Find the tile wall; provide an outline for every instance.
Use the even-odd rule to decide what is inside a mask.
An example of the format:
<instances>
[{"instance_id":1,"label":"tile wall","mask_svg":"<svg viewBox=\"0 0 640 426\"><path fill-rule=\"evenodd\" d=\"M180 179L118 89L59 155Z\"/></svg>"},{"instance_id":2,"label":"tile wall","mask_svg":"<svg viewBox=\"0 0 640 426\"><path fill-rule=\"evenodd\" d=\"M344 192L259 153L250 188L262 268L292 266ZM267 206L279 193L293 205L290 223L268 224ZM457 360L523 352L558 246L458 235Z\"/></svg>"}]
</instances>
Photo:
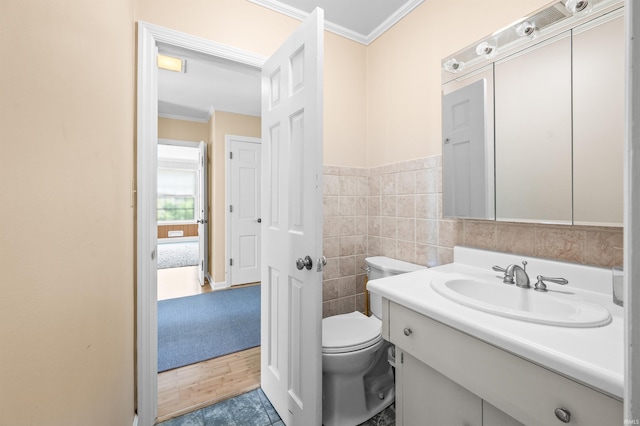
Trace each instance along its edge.
<instances>
[{"instance_id":1,"label":"tile wall","mask_svg":"<svg viewBox=\"0 0 640 426\"><path fill-rule=\"evenodd\" d=\"M367 169L330 166L324 167L324 251L328 261L324 274L323 291L323 315L328 316L364 309L364 257L381 255L427 266L435 266L453 261L453 246L460 245L605 267L622 264L623 233L621 228L545 225L469 220L452 220L442 218L442 194L441 155Z\"/></svg>"}]
</instances>

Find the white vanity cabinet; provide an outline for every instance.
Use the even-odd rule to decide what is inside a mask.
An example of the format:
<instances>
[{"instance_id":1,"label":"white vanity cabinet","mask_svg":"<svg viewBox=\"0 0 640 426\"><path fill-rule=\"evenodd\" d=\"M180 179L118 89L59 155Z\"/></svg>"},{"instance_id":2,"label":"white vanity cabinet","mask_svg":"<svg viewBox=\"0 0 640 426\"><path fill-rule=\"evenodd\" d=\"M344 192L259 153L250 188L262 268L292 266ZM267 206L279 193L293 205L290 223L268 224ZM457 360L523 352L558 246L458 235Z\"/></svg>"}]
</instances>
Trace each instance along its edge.
<instances>
[{"instance_id":1,"label":"white vanity cabinet","mask_svg":"<svg viewBox=\"0 0 640 426\"><path fill-rule=\"evenodd\" d=\"M623 407L621 401L558 374L548 369L533 363L388 300L383 300L383 336L396 345L396 400L397 424L406 426L421 425L514 426L518 425L545 426L568 424L602 426L623 424ZM566 423L558 419L564 414L569 414L570 418Z\"/></svg>"}]
</instances>

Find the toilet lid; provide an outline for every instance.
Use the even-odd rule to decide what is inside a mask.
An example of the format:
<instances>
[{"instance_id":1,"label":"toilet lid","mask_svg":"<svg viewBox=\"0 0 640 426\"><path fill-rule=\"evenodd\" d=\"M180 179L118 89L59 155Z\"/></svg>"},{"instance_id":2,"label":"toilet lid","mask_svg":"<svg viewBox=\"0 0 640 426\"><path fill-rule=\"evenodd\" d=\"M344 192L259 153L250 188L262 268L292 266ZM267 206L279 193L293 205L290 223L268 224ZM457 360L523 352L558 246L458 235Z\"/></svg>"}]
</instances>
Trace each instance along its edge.
<instances>
[{"instance_id":1,"label":"toilet lid","mask_svg":"<svg viewBox=\"0 0 640 426\"><path fill-rule=\"evenodd\" d=\"M381 340L381 321L374 316L368 317L357 311L351 313L338 315L326 318L322 320L322 344L324 353L340 353L354 351L366 348L376 343Z\"/></svg>"}]
</instances>

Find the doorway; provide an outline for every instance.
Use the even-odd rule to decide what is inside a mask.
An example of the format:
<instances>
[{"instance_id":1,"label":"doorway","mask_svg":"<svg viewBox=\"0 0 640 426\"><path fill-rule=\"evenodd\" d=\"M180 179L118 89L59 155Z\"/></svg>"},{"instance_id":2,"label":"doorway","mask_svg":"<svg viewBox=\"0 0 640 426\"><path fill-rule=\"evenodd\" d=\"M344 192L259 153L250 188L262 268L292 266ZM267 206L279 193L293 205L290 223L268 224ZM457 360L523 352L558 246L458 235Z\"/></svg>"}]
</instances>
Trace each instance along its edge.
<instances>
[{"instance_id":1,"label":"doorway","mask_svg":"<svg viewBox=\"0 0 640 426\"><path fill-rule=\"evenodd\" d=\"M208 269L207 254L208 241L207 222L207 212L208 198L206 188L206 155L204 143L164 139L158 139L157 196L157 209L158 239L157 253L158 281L158 300L163 300L193 295L211 291L207 274Z\"/></svg>"},{"instance_id":2,"label":"doorway","mask_svg":"<svg viewBox=\"0 0 640 426\"><path fill-rule=\"evenodd\" d=\"M319 424L321 370L320 355L321 286L317 282L321 277L321 260L317 272L304 271L299 274L291 270L288 259L294 255L307 254L306 258L320 259L322 219L321 199L322 179L322 115L323 11L318 8L273 55L268 64L279 70L263 69L265 58L150 24L138 22L137 171L137 310L137 357L138 421L143 426L152 425L157 413L157 314L155 265L157 237L155 222L150 226L150 218L155 218L155 179L152 174L156 167L158 94L157 89L158 72L156 67L158 47L163 44L176 45L224 60L251 66L261 71L261 82L270 82L268 95L265 91L263 109L272 110L281 99L287 100L285 109L278 109L278 113L291 119L291 133L278 131L275 125L267 129L262 124L262 134L269 134L270 158L276 162L268 162L270 183L279 182L280 170L284 182L293 182L294 206L288 206L289 198L278 196L288 188L277 186L277 194L267 185L263 199L279 202L270 209L271 213L282 212L282 224L288 221L287 213L293 213L291 224L309 246L294 246L295 241L283 240L278 244L287 275L293 274L294 288L283 287L282 296L295 292L290 299L294 302L292 306L282 304L280 319L289 317L288 309L293 306L300 314L303 309L293 296L311 296L308 319L294 324L284 321L278 321L278 329L283 328L281 335L307 336L303 345L298 339L292 343L305 352L296 351L287 369L302 386L294 396L300 410L291 414L301 422ZM291 139L291 145L296 154L314 153L289 167L285 150L280 150L280 135L283 149ZM282 403L287 394L285 388L271 388L267 394L277 392L278 402ZM310 208L318 220L300 214L303 206ZM273 306L262 303L261 312L275 313ZM297 231L300 220L309 227L309 233ZM313 361L310 368L299 368L302 359ZM268 278L271 293L276 276L272 273ZM271 366L263 350L261 364ZM290 95L303 102L299 104L287 101ZM269 319L263 313L261 321L264 336L264 325ZM262 300L270 300L263 285ZM288 412L284 405L279 404L278 413ZM264 223L276 223L272 214ZM302 195L307 195L312 202L302 202ZM270 344L274 340L269 338L260 344ZM267 277L264 262L261 275ZM284 64L286 57L291 58L291 63ZM290 178L291 173L304 178Z\"/></svg>"},{"instance_id":3,"label":"doorway","mask_svg":"<svg viewBox=\"0 0 640 426\"><path fill-rule=\"evenodd\" d=\"M159 80L156 62L158 50L187 51L194 57L208 57L227 66L227 72L230 65L241 65L258 73L264 59L258 56L219 45L147 23L138 23L139 61L137 159L137 213L138 221L136 241L138 258L137 279L137 350L138 418L141 425L153 425L158 413L158 380L157 367L158 363L157 296L157 226L155 218L157 213L157 158L158 122L159 110L167 105L158 101ZM215 242L210 237L211 257L211 272L221 271L224 277L224 267L218 268L213 261L221 257L224 263L224 212L220 213L216 208L224 208L224 193L220 204L216 198L219 194L214 185L221 181L224 190L224 174L220 180L217 176L210 176L211 187L208 192L212 208L210 224L212 233L222 244L223 249L217 252ZM216 112L216 107L208 110L204 126ZM211 161L213 172L224 171L224 164L219 168ZM221 220L223 233L216 233L217 220ZM194 71L195 60L190 62L189 70ZM215 129L209 128L211 138L215 137ZM260 99L259 76L256 96ZM212 150L210 158L218 158L211 145ZM184 73L177 73L174 78L184 77ZM221 146L224 152L224 138ZM212 273L212 281L217 279Z\"/></svg>"}]
</instances>

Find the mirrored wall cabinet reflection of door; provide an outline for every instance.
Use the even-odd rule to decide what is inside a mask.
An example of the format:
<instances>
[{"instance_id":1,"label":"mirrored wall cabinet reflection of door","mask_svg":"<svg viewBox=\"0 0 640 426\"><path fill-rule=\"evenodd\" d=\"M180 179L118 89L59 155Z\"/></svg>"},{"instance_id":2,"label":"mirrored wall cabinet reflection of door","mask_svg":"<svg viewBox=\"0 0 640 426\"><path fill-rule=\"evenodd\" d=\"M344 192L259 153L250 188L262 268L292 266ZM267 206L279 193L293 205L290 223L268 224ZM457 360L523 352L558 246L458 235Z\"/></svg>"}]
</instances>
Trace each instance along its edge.
<instances>
[{"instance_id":1,"label":"mirrored wall cabinet reflection of door","mask_svg":"<svg viewBox=\"0 0 640 426\"><path fill-rule=\"evenodd\" d=\"M622 226L623 191L624 27L622 1L590 0L588 6L574 16L562 1L558 1L511 26L443 60L443 210L445 217L492 219L502 221L609 226Z\"/></svg>"}]
</instances>

